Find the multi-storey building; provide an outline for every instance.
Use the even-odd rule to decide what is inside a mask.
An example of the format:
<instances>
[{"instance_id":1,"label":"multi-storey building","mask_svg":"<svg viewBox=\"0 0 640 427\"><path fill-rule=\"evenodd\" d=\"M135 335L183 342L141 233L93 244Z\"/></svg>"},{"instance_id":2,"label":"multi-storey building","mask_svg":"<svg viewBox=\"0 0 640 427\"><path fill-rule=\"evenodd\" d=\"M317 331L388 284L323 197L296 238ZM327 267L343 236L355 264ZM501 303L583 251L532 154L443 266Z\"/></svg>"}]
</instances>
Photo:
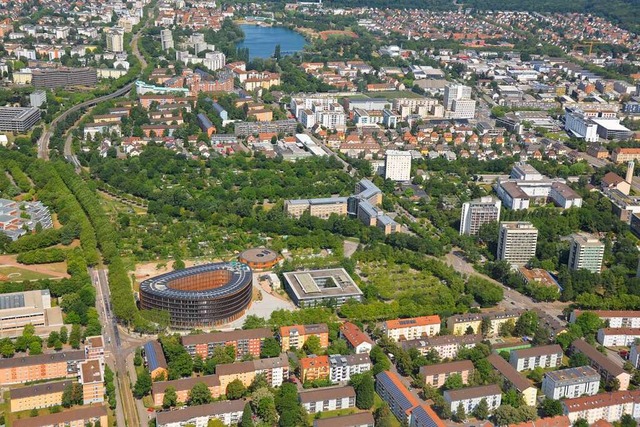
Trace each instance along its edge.
<instances>
[{"instance_id":1,"label":"multi-storey building","mask_svg":"<svg viewBox=\"0 0 640 427\"><path fill-rule=\"evenodd\" d=\"M163 29L160 31L162 51L163 50L164 51L170 50L168 49L174 48L174 39L173 41L172 31L169 29Z\"/></svg>"},{"instance_id":2,"label":"multi-storey building","mask_svg":"<svg viewBox=\"0 0 640 427\"><path fill-rule=\"evenodd\" d=\"M571 345L571 352L584 354L590 361L590 366L599 372L605 382L611 381L615 379L619 382L619 390L628 390L631 375L613 361L582 339L576 339Z\"/></svg>"},{"instance_id":3,"label":"multi-storey building","mask_svg":"<svg viewBox=\"0 0 640 427\"><path fill-rule=\"evenodd\" d=\"M332 304L336 307L339 307L349 300L362 301L363 295L361 291L345 269L341 268L326 269L288 272L283 274L285 282L285 289L295 304L299 306L310 307L328 304Z\"/></svg>"},{"instance_id":4,"label":"multi-storey building","mask_svg":"<svg viewBox=\"0 0 640 427\"><path fill-rule=\"evenodd\" d=\"M76 68L61 67L57 68L32 70L32 83L34 87L38 88L55 89L53 88L64 87L83 86L94 87L97 83L97 73L95 68Z\"/></svg>"},{"instance_id":5,"label":"multi-storey building","mask_svg":"<svg viewBox=\"0 0 640 427\"><path fill-rule=\"evenodd\" d=\"M214 399L218 398L226 392L226 388L221 391L219 376L214 374L198 377L183 378L169 381L155 382L152 385L152 397L154 402L154 406L158 407L162 406L165 393L168 388L171 387L175 390L177 396L176 403L187 403L189 393L194 386L199 383L203 383L206 385Z\"/></svg>"},{"instance_id":6,"label":"multi-storey building","mask_svg":"<svg viewBox=\"0 0 640 427\"><path fill-rule=\"evenodd\" d=\"M74 350L48 354L0 359L0 384L6 385L48 380L62 378L72 378L77 376L78 364L86 359L84 350Z\"/></svg>"},{"instance_id":7,"label":"multi-storey building","mask_svg":"<svg viewBox=\"0 0 640 427\"><path fill-rule=\"evenodd\" d=\"M247 388L251 384L253 380L257 375L264 374L266 378L269 387L279 387L289 376L289 362L287 356L284 354L278 357L226 364L216 365L216 373L220 382L220 388L224 393L229 383L238 378Z\"/></svg>"},{"instance_id":8,"label":"multi-storey building","mask_svg":"<svg viewBox=\"0 0 640 427\"><path fill-rule=\"evenodd\" d=\"M105 389L103 375L103 367L101 361L98 359L89 359L79 364L79 381L82 386L83 392L83 405L89 405L95 403L100 403L104 402Z\"/></svg>"},{"instance_id":9,"label":"multi-storey building","mask_svg":"<svg viewBox=\"0 0 640 427\"><path fill-rule=\"evenodd\" d=\"M407 151L391 150L387 150L385 160L385 179L389 179L395 181L409 181L411 178L411 162L412 158L411 153Z\"/></svg>"},{"instance_id":10,"label":"multi-storey building","mask_svg":"<svg viewBox=\"0 0 640 427\"><path fill-rule=\"evenodd\" d=\"M600 273L604 254L605 246L600 240L591 236L584 234L574 234L571 241L568 265L570 269L574 270L585 269L593 273Z\"/></svg>"},{"instance_id":11,"label":"multi-storey building","mask_svg":"<svg viewBox=\"0 0 640 427\"><path fill-rule=\"evenodd\" d=\"M447 320L447 329L449 329L453 335L466 335L467 331L471 331L475 334L480 334L482 321L483 318L481 314L475 313L467 313L465 314L450 316Z\"/></svg>"},{"instance_id":12,"label":"multi-storey building","mask_svg":"<svg viewBox=\"0 0 640 427\"><path fill-rule=\"evenodd\" d=\"M124 30L120 28L112 28L106 35L107 50L113 52L119 53L124 51Z\"/></svg>"},{"instance_id":13,"label":"multi-storey building","mask_svg":"<svg viewBox=\"0 0 640 427\"><path fill-rule=\"evenodd\" d=\"M326 348L329 344L328 332L328 328L326 324L312 324L308 325L302 325L284 326L279 329L279 337L282 351L285 352L291 349L302 349L308 338L314 336L318 338L322 348Z\"/></svg>"},{"instance_id":14,"label":"multi-storey building","mask_svg":"<svg viewBox=\"0 0 640 427\"><path fill-rule=\"evenodd\" d=\"M497 385L493 384L492 385L472 387L455 390L448 390L444 392L444 399L453 414L461 404L467 414L471 414L480 403L484 399L487 403L490 412L500 406L502 393L500 389Z\"/></svg>"},{"instance_id":15,"label":"multi-storey building","mask_svg":"<svg viewBox=\"0 0 640 427\"><path fill-rule=\"evenodd\" d=\"M346 409L355 407L355 400L356 396L355 391L352 386L345 386L343 387L338 387L324 388L304 391L299 393L299 401L306 411L311 414L335 410Z\"/></svg>"},{"instance_id":16,"label":"multi-storey building","mask_svg":"<svg viewBox=\"0 0 640 427\"><path fill-rule=\"evenodd\" d=\"M411 348L415 348L423 355L428 354L431 350L435 350L441 359L451 359L455 358L461 349L472 348L482 341L482 335L477 335L451 335L437 336L407 341L401 341L400 344L406 351Z\"/></svg>"},{"instance_id":17,"label":"multi-storey building","mask_svg":"<svg viewBox=\"0 0 640 427\"><path fill-rule=\"evenodd\" d=\"M601 379L600 375L596 370L589 366L578 367L549 372L545 373L542 383L542 392L550 399L574 398L586 395L592 396L598 393Z\"/></svg>"},{"instance_id":18,"label":"multi-storey building","mask_svg":"<svg viewBox=\"0 0 640 427\"><path fill-rule=\"evenodd\" d=\"M511 365L497 353L493 353L486 358L491 364L503 377L503 386L507 389L513 389L519 393L523 398L525 404L534 407L536 406L537 393L537 388L526 378L522 375Z\"/></svg>"},{"instance_id":19,"label":"multi-storey building","mask_svg":"<svg viewBox=\"0 0 640 427\"><path fill-rule=\"evenodd\" d=\"M460 234L472 235L476 235L481 227L485 224L498 221L500 216L501 201L491 196L487 196L472 201L463 203L462 208L460 228Z\"/></svg>"},{"instance_id":20,"label":"multi-storey building","mask_svg":"<svg viewBox=\"0 0 640 427\"><path fill-rule=\"evenodd\" d=\"M35 107L0 107L0 131L5 131L18 133L22 133L26 132L40 120L41 114L40 110Z\"/></svg>"},{"instance_id":21,"label":"multi-storey building","mask_svg":"<svg viewBox=\"0 0 640 427\"><path fill-rule=\"evenodd\" d=\"M554 368L559 366L562 362L563 352L561 347L556 344L543 346L533 347L526 349L515 350L511 352L509 363L519 372L525 370L532 370L538 367L547 368Z\"/></svg>"},{"instance_id":22,"label":"multi-storey building","mask_svg":"<svg viewBox=\"0 0 640 427\"><path fill-rule=\"evenodd\" d=\"M525 265L535 256L538 234L538 230L530 222L518 221L503 221L500 224L497 259L508 261L512 265L520 266Z\"/></svg>"},{"instance_id":23,"label":"multi-storey building","mask_svg":"<svg viewBox=\"0 0 640 427\"><path fill-rule=\"evenodd\" d=\"M617 147L619 148L614 149L611 155L612 161L616 163L622 163L630 161L636 161L640 160L640 148L623 148Z\"/></svg>"},{"instance_id":24,"label":"multi-storey building","mask_svg":"<svg viewBox=\"0 0 640 427\"><path fill-rule=\"evenodd\" d=\"M339 383L349 381L352 375L366 372L371 370L372 365L368 354L364 353L359 354L341 355L329 355L330 373L330 378L333 383Z\"/></svg>"},{"instance_id":25,"label":"multi-storey building","mask_svg":"<svg viewBox=\"0 0 640 427\"><path fill-rule=\"evenodd\" d=\"M236 425L241 420L246 401L241 399L240 400L222 401L215 402L208 404L184 407L179 410L165 411L157 412L156 419L156 423L157 427L169 427L198 426L207 426L210 421L214 419L220 420L225 425Z\"/></svg>"},{"instance_id":26,"label":"multi-storey building","mask_svg":"<svg viewBox=\"0 0 640 427\"><path fill-rule=\"evenodd\" d=\"M67 387L73 384L71 381L60 381L58 382L48 383L10 389L9 393L10 399L10 412L19 412L28 410L37 409L60 405L62 404L62 394Z\"/></svg>"},{"instance_id":27,"label":"multi-storey building","mask_svg":"<svg viewBox=\"0 0 640 427\"><path fill-rule=\"evenodd\" d=\"M453 106L454 100L467 100L471 99L471 87L459 84L450 83L446 85L444 89L444 105L447 110L451 110Z\"/></svg>"},{"instance_id":28,"label":"multi-storey building","mask_svg":"<svg viewBox=\"0 0 640 427\"><path fill-rule=\"evenodd\" d=\"M620 311L616 310L588 310L591 313L595 313L602 321L607 323L609 328L640 328L640 311L628 311L624 310ZM573 310L569 319L570 323L574 323L579 316L587 310Z\"/></svg>"},{"instance_id":29,"label":"multi-storey building","mask_svg":"<svg viewBox=\"0 0 640 427\"><path fill-rule=\"evenodd\" d=\"M636 369L640 366L640 345L632 345L630 349L629 358L629 360Z\"/></svg>"},{"instance_id":30,"label":"multi-storey building","mask_svg":"<svg viewBox=\"0 0 640 427\"><path fill-rule=\"evenodd\" d=\"M15 419L12 424L15 427L84 427L88 424L94 425L97 423L104 426L108 425L107 407L103 405L94 405L90 406L84 406L46 415L42 415L32 418Z\"/></svg>"},{"instance_id":31,"label":"multi-storey building","mask_svg":"<svg viewBox=\"0 0 640 427\"><path fill-rule=\"evenodd\" d=\"M168 366L161 346L158 341L153 340L146 343L143 347L143 353L146 364L152 379L155 379L159 377L163 377L166 379L168 376Z\"/></svg>"},{"instance_id":32,"label":"multi-storey building","mask_svg":"<svg viewBox=\"0 0 640 427\"><path fill-rule=\"evenodd\" d=\"M397 319L386 321L381 324L381 329L383 334L394 341L409 340L436 335L440 332L441 320L438 315L432 315L413 318Z\"/></svg>"},{"instance_id":33,"label":"multi-storey building","mask_svg":"<svg viewBox=\"0 0 640 427\"><path fill-rule=\"evenodd\" d=\"M192 357L197 355L204 359L213 356L215 348L219 347L234 346L236 354L236 359L241 359L245 356L249 355L255 358L259 358L261 349L265 339L273 337L272 331L267 328L260 328L256 329L227 331L183 336L181 339L182 344Z\"/></svg>"},{"instance_id":34,"label":"multi-storey building","mask_svg":"<svg viewBox=\"0 0 640 427\"><path fill-rule=\"evenodd\" d=\"M376 375L376 390L382 399L387 402L391 411L401 423L409 423L411 411L420 404L417 398L411 393L406 388L397 374L389 371L384 371Z\"/></svg>"},{"instance_id":35,"label":"multi-storey building","mask_svg":"<svg viewBox=\"0 0 640 427\"><path fill-rule=\"evenodd\" d=\"M640 328L600 328L597 333L597 341L605 347L623 347L631 346L640 339Z\"/></svg>"},{"instance_id":36,"label":"multi-storey building","mask_svg":"<svg viewBox=\"0 0 640 427\"><path fill-rule=\"evenodd\" d=\"M86 338L84 343L84 347L85 353L87 359L97 359L104 363L104 355L105 351L104 346L104 339L102 335L95 336L91 336Z\"/></svg>"},{"instance_id":37,"label":"multi-storey building","mask_svg":"<svg viewBox=\"0 0 640 427\"><path fill-rule=\"evenodd\" d=\"M50 290L40 290L19 292L4 294L0 295L0 337L11 337L20 336L25 325L32 324L36 329L36 335L48 335L52 327L62 327L62 315L59 307L51 307L51 301Z\"/></svg>"},{"instance_id":38,"label":"multi-storey building","mask_svg":"<svg viewBox=\"0 0 640 427\"><path fill-rule=\"evenodd\" d=\"M319 380L324 380L330 378L330 370L329 357L325 355L319 356L313 355L309 357L301 358L299 362L300 379L304 382L311 382Z\"/></svg>"},{"instance_id":39,"label":"multi-storey building","mask_svg":"<svg viewBox=\"0 0 640 427\"><path fill-rule=\"evenodd\" d=\"M349 347L354 350L356 354L369 353L374 345L373 341L356 325L350 322L345 322L340 327L340 336L346 340Z\"/></svg>"},{"instance_id":40,"label":"multi-storey building","mask_svg":"<svg viewBox=\"0 0 640 427\"><path fill-rule=\"evenodd\" d=\"M438 388L442 387L450 376L455 374L459 375L462 379L463 384L467 384L470 377L474 369L473 363L468 360L459 361L423 366L420 369L420 374L425 380L425 385L427 385Z\"/></svg>"},{"instance_id":41,"label":"multi-storey building","mask_svg":"<svg viewBox=\"0 0 640 427\"><path fill-rule=\"evenodd\" d=\"M640 391L636 390L632 391L617 391L609 393L602 393L591 396L587 396L570 399L566 399L562 401L564 412L572 423L582 419L586 420L589 425L595 425L596 422L603 420L610 423L620 421L623 415L627 414L637 419L640 415Z\"/></svg>"}]
</instances>

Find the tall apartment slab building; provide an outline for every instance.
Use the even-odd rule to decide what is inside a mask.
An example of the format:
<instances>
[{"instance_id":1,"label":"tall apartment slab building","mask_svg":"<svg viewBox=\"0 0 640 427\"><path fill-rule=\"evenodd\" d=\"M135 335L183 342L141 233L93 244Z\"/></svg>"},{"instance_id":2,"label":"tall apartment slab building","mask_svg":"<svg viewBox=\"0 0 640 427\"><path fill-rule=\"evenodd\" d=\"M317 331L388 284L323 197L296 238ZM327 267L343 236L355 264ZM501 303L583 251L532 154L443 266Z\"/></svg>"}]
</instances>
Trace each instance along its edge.
<instances>
[{"instance_id":1,"label":"tall apartment slab building","mask_svg":"<svg viewBox=\"0 0 640 427\"><path fill-rule=\"evenodd\" d=\"M500 224L497 259L508 261L511 265L521 266L526 265L535 255L537 246L538 230L530 222L518 221L503 221Z\"/></svg>"},{"instance_id":2,"label":"tall apartment slab building","mask_svg":"<svg viewBox=\"0 0 640 427\"><path fill-rule=\"evenodd\" d=\"M476 235L481 227L485 224L498 221L500 216L501 205L501 201L493 197L487 196L468 202L463 203L462 208L460 228L460 234L472 235Z\"/></svg>"}]
</instances>

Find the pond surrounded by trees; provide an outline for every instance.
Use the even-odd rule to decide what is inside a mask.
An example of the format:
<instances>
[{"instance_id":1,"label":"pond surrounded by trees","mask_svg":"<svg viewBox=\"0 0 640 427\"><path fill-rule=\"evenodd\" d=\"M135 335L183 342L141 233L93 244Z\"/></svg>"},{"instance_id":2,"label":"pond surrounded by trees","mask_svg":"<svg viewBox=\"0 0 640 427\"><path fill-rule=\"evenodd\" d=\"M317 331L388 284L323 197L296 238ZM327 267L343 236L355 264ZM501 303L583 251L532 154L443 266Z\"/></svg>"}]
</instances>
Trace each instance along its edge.
<instances>
[{"instance_id":1,"label":"pond surrounded by trees","mask_svg":"<svg viewBox=\"0 0 640 427\"><path fill-rule=\"evenodd\" d=\"M276 46L280 44L282 55L291 54L302 50L307 43L304 37L298 33L287 28L281 27L266 27L246 24L240 26L245 35L245 39L235 45L238 48L249 48L250 59L259 58L269 58L273 56Z\"/></svg>"}]
</instances>

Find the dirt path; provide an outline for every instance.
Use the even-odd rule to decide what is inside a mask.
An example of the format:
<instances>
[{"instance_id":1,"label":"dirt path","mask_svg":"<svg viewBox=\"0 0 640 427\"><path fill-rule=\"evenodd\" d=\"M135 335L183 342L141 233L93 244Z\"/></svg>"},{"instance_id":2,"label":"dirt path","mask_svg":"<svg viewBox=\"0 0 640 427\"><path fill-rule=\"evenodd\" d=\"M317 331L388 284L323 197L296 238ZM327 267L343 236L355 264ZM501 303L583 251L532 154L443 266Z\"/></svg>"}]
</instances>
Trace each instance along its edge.
<instances>
[{"instance_id":1,"label":"dirt path","mask_svg":"<svg viewBox=\"0 0 640 427\"><path fill-rule=\"evenodd\" d=\"M39 273L53 276L66 278L71 277L66 272L66 263L64 262L35 265L27 265L16 262L16 255L0 255L0 266L11 266Z\"/></svg>"}]
</instances>

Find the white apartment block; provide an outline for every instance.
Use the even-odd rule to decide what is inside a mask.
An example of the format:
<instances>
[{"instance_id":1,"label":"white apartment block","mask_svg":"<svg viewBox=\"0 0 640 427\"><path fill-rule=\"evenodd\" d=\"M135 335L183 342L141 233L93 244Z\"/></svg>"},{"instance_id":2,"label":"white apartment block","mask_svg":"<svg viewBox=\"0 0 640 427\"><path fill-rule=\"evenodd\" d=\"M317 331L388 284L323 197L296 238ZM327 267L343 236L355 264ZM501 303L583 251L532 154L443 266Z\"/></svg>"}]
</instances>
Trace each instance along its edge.
<instances>
[{"instance_id":1,"label":"white apartment block","mask_svg":"<svg viewBox=\"0 0 640 427\"><path fill-rule=\"evenodd\" d=\"M500 216L501 201L490 196L487 196L468 202L463 203L462 208L460 228L460 234L472 235L476 235L482 225L496 221L498 221Z\"/></svg>"},{"instance_id":2,"label":"white apartment block","mask_svg":"<svg viewBox=\"0 0 640 427\"><path fill-rule=\"evenodd\" d=\"M567 109L565 113L565 129L575 136L579 138L583 139L587 142L597 142L599 138L597 130L598 125L589 118L584 116L580 110L573 110Z\"/></svg>"},{"instance_id":3,"label":"white apartment block","mask_svg":"<svg viewBox=\"0 0 640 427\"><path fill-rule=\"evenodd\" d=\"M382 332L389 338L395 341L416 339L427 336L432 336L436 335L440 332L441 322L439 315L402 319L396 319L383 322L381 325Z\"/></svg>"},{"instance_id":4,"label":"white apartment block","mask_svg":"<svg viewBox=\"0 0 640 427\"><path fill-rule=\"evenodd\" d=\"M418 339L407 341L400 341L400 345L407 351L411 348L415 348L423 355L428 354L431 350L435 350L441 359L454 359L458 354L461 349L473 348L477 344L482 341L482 335L451 335L435 336L422 339Z\"/></svg>"},{"instance_id":5,"label":"white apartment block","mask_svg":"<svg viewBox=\"0 0 640 427\"><path fill-rule=\"evenodd\" d=\"M589 312L595 313L602 320L608 323L608 328L640 328L640 311L630 311L608 310L590 310ZM574 310L571 314L569 319L570 323L574 323L578 316L582 313L588 310Z\"/></svg>"},{"instance_id":6,"label":"white apartment block","mask_svg":"<svg viewBox=\"0 0 640 427\"><path fill-rule=\"evenodd\" d=\"M632 345L630 350L629 361L633 364L634 368L638 368L640 365L640 345Z\"/></svg>"},{"instance_id":7,"label":"white apartment block","mask_svg":"<svg viewBox=\"0 0 640 427\"><path fill-rule=\"evenodd\" d=\"M452 106L451 110L447 113L447 117L451 119L472 119L475 117L476 101L469 99L461 99L459 100L453 100Z\"/></svg>"},{"instance_id":8,"label":"white apartment block","mask_svg":"<svg viewBox=\"0 0 640 427\"><path fill-rule=\"evenodd\" d=\"M157 413L156 423L157 427L182 427L187 425L191 425L197 427L206 427L210 420L217 419L223 422L224 425L234 425L240 421L246 402L243 400L234 400L230 401L221 401L208 404L181 408L181 410L163 411Z\"/></svg>"},{"instance_id":9,"label":"white apartment block","mask_svg":"<svg viewBox=\"0 0 640 427\"><path fill-rule=\"evenodd\" d=\"M444 392L444 399L449 406L452 413L455 413L461 403L466 414L471 414L483 399L488 403L489 411L493 411L501 405L501 401L502 391L497 385L493 384L492 385L472 387L455 390L448 390Z\"/></svg>"},{"instance_id":10,"label":"white apartment block","mask_svg":"<svg viewBox=\"0 0 640 427\"><path fill-rule=\"evenodd\" d=\"M391 150L386 150L385 167L385 179L390 179L394 181L409 181L411 177L411 153L407 151Z\"/></svg>"},{"instance_id":11,"label":"white apartment block","mask_svg":"<svg viewBox=\"0 0 640 427\"><path fill-rule=\"evenodd\" d=\"M124 30L117 28L113 28L106 36L107 50L113 52L119 53L124 51Z\"/></svg>"},{"instance_id":12,"label":"white apartment block","mask_svg":"<svg viewBox=\"0 0 640 427\"><path fill-rule=\"evenodd\" d=\"M471 87L463 85L451 83L445 86L444 91L444 105L447 110L452 110L453 105L456 100L471 100Z\"/></svg>"},{"instance_id":13,"label":"white apartment block","mask_svg":"<svg viewBox=\"0 0 640 427\"><path fill-rule=\"evenodd\" d=\"M165 51L170 50L168 49L174 48L174 42L172 34L172 31L169 29L162 29L160 33L162 50Z\"/></svg>"},{"instance_id":14,"label":"white apartment block","mask_svg":"<svg viewBox=\"0 0 640 427\"><path fill-rule=\"evenodd\" d=\"M593 425L596 421L603 420L612 423L620 420L624 414L630 414L634 419L640 418L640 390L632 391L617 391L609 393L603 393L594 395L563 400L562 402L564 413L569 419L573 423L580 419L586 420L589 425Z\"/></svg>"},{"instance_id":15,"label":"white apartment block","mask_svg":"<svg viewBox=\"0 0 640 427\"><path fill-rule=\"evenodd\" d=\"M351 408L355 408L355 401L356 395L353 387L349 386L342 387L324 388L300 392L299 397L300 402L307 412L311 414L328 411Z\"/></svg>"},{"instance_id":16,"label":"white apartment block","mask_svg":"<svg viewBox=\"0 0 640 427\"><path fill-rule=\"evenodd\" d=\"M631 346L640 339L640 328L602 328L598 330L597 337L597 341L605 347L626 347Z\"/></svg>"},{"instance_id":17,"label":"white apartment block","mask_svg":"<svg viewBox=\"0 0 640 427\"><path fill-rule=\"evenodd\" d=\"M330 378L332 382L337 383L346 382L350 380L352 375L356 374L360 374L371 370L372 365L368 353L360 353L362 354L342 355L329 355L330 371Z\"/></svg>"},{"instance_id":18,"label":"white apartment block","mask_svg":"<svg viewBox=\"0 0 640 427\"><path fill-rule=\"evenodd\" d=\"M542 386L542 391L546 397L556 400L563 398L574 398L586 395L592 396L598 393L601 379L600 375L596 370L589 366L570 368L546 373L543 379Z\"/></svg>"},{"instance_id":19,"label":"white apartment block","mask_svg":"<svg viewBox=\"0 0 640 427\"><path fill-rule=\"evenodd\" d=\"M592 236L581 233L572 235L568 265L570 269L574 270L585 269L593 273L600 273L604 254L605 246L600 240Z\"/></svg>"},{"instance_id":20,"label":"white apartment block","mask_svg":"<svg viewBox=\"0 0 640 427\"><path fill-rule=\"evenodd\" d=\"M555 368L561 365L563 354L562 348L557 344L542 346L519 350L511 350L509 363L515 367L517 371L532 370L538 367L547 368Z\"/></svg>"},{"instance_id":21,"label":"white apartment block","mask_svg":"<svg viewBox=\"0 0 640 427\"><path fill-rule=\"evenodd\" d=\"M527 264L531 258L535 256L537 244L538 231L530 222L508 221L502 221L500 225L498 248L497 258L500 260L507 260L511 265L523 266Z\"/></svg>"}]
</instances>

